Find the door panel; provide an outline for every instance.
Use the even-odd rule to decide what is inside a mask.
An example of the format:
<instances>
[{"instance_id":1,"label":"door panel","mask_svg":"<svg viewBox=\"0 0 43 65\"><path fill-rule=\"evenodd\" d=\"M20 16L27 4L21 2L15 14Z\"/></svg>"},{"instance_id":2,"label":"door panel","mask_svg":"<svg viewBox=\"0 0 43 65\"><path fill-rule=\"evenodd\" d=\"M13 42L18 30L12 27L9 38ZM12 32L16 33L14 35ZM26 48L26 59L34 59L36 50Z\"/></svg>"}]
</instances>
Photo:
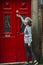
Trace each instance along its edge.
<instances>
[{"instance_id":1,"label":"door panel","mask_svg":"<svg viewBox=\"0 0 43 65\"><path fill-rule=\"evenodd\" d=\"M17 61L27 61L26 50L25 51L24 40L24 32L23 34L25 26L24 25L21 20L21 19L16 17L17 19L16 18L17 24ZM19 1L17 2L16 13L20 14L20 16L21 14L24 19L26 16L32 17L31 16L31 1L29 0L30 1L27 0L25 1Z\"/></svg>"},{"instance_id":2,"label":"door panel","mask_svg":"<svg viewBox=\"0 0 43 65\"><path fill-rule=\"evenodd\" d=\"M15 2L11 3L13 2L6 2L6 1L2 3L1 6L2 6L1 13L1 23L0 24L1 26L0 31L1 29L0 33L1 37L0 35L0 43L1 49L0 47L1 51L1 61L2 63L11 62L16 62L16 29L15 25L16 27L15 16L15 11L16 13L15 8Z\"/></svg>"},{"instance_id":3,"label":"door panel","mask_svg":"<svg viewBox=\"0 0 43 65\"><path fill-rule=\"evenodd\" d=\"M17 9L19 14L24 14L29 13L27 14L30 18L31 16L31 0L23 0L21 1L19 0L15 3L17 4L16 11Z\"/></svg>"},{"instance_id":4,"label":"door panel","mask_svg":"<svg viewBox=\"0 0 43 65\"><path fill-rule=\"evenodd\" d=\"M24 45L24 35L23 34L19 34L18 36L17 34L17 60L18 62L22 62L27 60L26 55L26 53Z\"/></svg>"},{"instance_id":5,"label":"door panel","mask_svg":"<svg viewBox=\"0 0 43 65\"><path fill-rule=\"evenodd\" d=\"M15 42L16 44L16 39L13 37L9 38L1 38L0 40L1 44L0 42L1 48L1 61L2 63L11 62L16 62L16 46Z\"/></svg>"}]
</instances>

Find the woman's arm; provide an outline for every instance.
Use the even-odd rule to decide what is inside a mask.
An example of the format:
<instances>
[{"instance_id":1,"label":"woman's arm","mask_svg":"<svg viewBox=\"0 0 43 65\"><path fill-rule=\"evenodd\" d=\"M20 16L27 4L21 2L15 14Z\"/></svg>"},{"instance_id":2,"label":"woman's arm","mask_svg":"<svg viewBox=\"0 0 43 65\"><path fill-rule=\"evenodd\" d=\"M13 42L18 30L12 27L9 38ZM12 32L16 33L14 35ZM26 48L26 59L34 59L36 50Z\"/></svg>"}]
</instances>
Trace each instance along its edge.
<instances>
[{"instance_id":1,"label":"woman's arm","mask_svg":"<svg viewBox=\"0 0 43 65\"><path fill-rule=\"evenodd\" d=\"M20 18L24 24L24 20L25 21L21 15L17 14L15 15Z\"/></svg>"}]
</instances>

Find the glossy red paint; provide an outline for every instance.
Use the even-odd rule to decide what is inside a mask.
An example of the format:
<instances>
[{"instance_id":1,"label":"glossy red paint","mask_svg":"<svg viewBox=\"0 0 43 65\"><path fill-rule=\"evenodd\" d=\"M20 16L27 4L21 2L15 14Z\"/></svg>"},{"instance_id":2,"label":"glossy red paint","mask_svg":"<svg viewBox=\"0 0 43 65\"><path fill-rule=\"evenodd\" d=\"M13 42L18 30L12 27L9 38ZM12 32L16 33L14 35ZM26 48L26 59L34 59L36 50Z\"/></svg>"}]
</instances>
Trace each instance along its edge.
<instances>
[{"instance_id":1,"label":"glossy red paint","mask_svg":"<svg viewBox=\"0 0 43 65\"><path fill-rule=\"evenodd\" d=\"M0 3L0 62L4 63L9 62L22 62L27 61L26 52L24 45L24 34L25 33L21 32L20 27L20 19L16 17L16 15L17 11L16 13L17 9L19 14L24 15L25 14L27 16L31 17L31 0L20 0L22 1L18 0L2 0L1 2L0 0L1 5ZM5 26L4 21L5 14L9 14L10 16L10 32L5 32L4 30ZM10 35L10 37L6 37L6 34Z\"/></svg>"},{"instance_id":2,"label":"glossy red paint","mask_svg":"<svg viewBox=\"0 0 43 65\"><path fill-rule=\"evenodd\" d=\"M1 58L0 62L4 63L7 62L16 62L16 39L14 37L6 38L4 38L4 37L0 39L1 44L0 42L1 48Z\"/></svg>"}]
</instances>

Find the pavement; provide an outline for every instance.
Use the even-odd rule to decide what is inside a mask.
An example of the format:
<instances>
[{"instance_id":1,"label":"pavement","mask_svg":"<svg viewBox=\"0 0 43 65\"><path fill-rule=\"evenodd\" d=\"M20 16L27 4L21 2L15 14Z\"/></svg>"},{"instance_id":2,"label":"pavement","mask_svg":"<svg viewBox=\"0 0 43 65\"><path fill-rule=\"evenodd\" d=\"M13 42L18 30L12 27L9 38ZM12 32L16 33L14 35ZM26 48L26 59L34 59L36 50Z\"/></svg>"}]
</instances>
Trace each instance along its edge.
<instances>
[{"instance_id":1,"label":"pavement","mask_svg":"<svg viewBox=\"0 0 43 65\"><path fill-rule=\"evenodd\" d=\"M22 64L0 64L1 65L24 65ZM37 64L39 65L43 65L43 64Z\"/></svg>"}]
</instances>

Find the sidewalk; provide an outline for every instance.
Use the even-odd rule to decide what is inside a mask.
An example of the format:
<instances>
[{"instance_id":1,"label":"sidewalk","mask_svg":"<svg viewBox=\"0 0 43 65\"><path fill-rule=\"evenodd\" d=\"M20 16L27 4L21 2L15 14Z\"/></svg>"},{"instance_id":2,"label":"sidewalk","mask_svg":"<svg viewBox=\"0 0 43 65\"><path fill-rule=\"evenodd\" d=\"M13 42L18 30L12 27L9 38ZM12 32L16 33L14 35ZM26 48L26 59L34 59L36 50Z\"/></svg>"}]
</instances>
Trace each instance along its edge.
<instances>
[{"instance_id":1,"label":"sidewalk","mask_svg":"<svg viewBox=\"0 0 43 65\"><path fill-rule=\"evenodd\" d=\"M1 65L24 65L22 64L0 64ZM43 65L43 64L37 64L39 65Z\"/></svg>"}]
</instances>

